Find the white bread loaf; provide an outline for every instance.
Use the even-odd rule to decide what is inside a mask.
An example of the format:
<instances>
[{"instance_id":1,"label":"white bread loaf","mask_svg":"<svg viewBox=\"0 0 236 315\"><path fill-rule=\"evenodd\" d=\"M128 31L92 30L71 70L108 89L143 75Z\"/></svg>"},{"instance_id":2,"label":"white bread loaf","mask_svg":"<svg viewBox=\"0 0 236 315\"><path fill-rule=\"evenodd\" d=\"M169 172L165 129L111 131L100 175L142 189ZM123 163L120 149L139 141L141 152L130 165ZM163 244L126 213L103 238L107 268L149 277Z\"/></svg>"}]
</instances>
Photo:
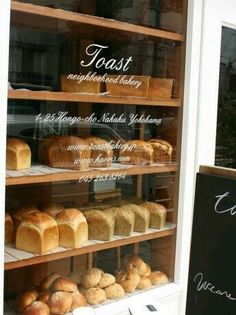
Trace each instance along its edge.
<instances>
[{"instance_id":1,"label":"white bread loaf","mask_svg":"<svg viewBox=\"0 0 236 315\"><path fill-rule=\"evenodd\" d=\"M7 149L6 164L6 168L10 170L19 170L26 169L30 168L31 164L31 152L30 148L27 143L20 139L14 138L9 138L7 141Z\"/></svg>"},{"instance_id":2,"label":"white bread loaf","mask_svg":"<svg viewBox=\"0 0 236 315\"><path fill-rule=\"evenodd\" d=\"M56 220L58 224L60 239L59 237L59 242L60 246L62 246L72 248L77 248L79 247L88 240L88 225L86 219L83 214L79 210L71 208L70 209L66 209L62 211L56 216Z\"/></svg>"},{"instance_id":3,"label":"white bread loaf","mask_svg":"<svg viewBox=\"0 0 236 315\"><path fill-rule=\"evenodd\" d=\"M59 246L59 232L58 228L57 223L52 217L44 213L38 212L34 212L24 216L23 220L18 228L16 235L16 248L26 251L34 253L42 254L47 252Z\"/></svg>"}]
</instances>

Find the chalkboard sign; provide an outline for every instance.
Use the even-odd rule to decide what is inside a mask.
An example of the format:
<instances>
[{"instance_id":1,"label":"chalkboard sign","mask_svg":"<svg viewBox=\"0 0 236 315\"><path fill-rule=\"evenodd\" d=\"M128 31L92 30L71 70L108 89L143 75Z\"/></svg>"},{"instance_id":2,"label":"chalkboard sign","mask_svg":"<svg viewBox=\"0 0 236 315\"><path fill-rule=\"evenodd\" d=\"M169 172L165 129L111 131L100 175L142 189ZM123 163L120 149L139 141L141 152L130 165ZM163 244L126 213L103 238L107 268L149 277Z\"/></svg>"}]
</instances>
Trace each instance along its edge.
<instances>
[{"instance_id":1,"label":"chalkboard sign","mask_svg":"<svg viewBox=\"0 0 236 315\"><path fill-rule=\"evenodd\" d=\"M214 171L209 174L205 174L201 173L197 174L195 200L193 226L188 287L186 315L236 315L236 171L229 172L230 176L211 175ZM221 174L220 170L216 169L216 174ZM222 173L227 175L227 170Z\"/></svg>"}]
</instances>

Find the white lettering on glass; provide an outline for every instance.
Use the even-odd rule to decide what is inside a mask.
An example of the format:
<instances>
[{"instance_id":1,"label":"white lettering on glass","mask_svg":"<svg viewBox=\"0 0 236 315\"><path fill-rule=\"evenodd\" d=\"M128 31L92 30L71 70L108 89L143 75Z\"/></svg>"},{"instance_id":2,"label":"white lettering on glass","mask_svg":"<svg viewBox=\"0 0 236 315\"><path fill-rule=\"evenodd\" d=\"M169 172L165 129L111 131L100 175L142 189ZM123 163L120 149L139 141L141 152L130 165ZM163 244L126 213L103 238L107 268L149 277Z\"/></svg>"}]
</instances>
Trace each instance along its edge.
<instances>
[{"instance_id":1,"label":"white lettering on glass","mask_svg":"<svg viewBox=\"0 0 236 315\"><path fill-rule=\"evenodd\" d=\"M94 64L97 69L103 67L104 65L105 69L107 69L119 71L120 70L126 71L129 69L129 65L133 60L132 55L128 58L121 58L119 61L115 59L111 59L107 60L103 57L100 58L100 53L104 50L110 47L97 44L92 44L87 47L85 53L86 51L87 56L91 57L91 59L87 62L84 60L81 61L81 66L86 67L92 66Z\"/></svg>"}]
</instances>

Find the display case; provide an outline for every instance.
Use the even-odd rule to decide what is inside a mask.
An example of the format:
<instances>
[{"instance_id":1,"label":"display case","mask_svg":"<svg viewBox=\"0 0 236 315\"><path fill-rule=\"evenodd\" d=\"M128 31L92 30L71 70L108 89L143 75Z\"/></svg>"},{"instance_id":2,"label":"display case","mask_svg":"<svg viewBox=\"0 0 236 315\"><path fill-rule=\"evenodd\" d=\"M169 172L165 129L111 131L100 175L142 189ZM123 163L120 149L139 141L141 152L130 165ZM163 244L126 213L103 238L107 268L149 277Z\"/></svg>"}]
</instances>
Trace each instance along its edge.
<instances>
[{"instance_id":1,"label":"display case","mask_svg":"<svg viewBox=\"0 0 236 315\"><path fill-rule=\"evenodd\" d=\"M183 81L185 46L186 0L138 1L69 1L31 0L33 1L11 1L11 27L10 34L6 185L5 248L5 279L4 290L5 314L30 314L32 308L42 307L47 312L65 314L87 304L96 309L109 303L164 286L174 280L177 217L183 100ZM25 294L34 294L30 302L25 302ZM54 276L51 286L44 284Z\"/></svg>"}]
</instances>

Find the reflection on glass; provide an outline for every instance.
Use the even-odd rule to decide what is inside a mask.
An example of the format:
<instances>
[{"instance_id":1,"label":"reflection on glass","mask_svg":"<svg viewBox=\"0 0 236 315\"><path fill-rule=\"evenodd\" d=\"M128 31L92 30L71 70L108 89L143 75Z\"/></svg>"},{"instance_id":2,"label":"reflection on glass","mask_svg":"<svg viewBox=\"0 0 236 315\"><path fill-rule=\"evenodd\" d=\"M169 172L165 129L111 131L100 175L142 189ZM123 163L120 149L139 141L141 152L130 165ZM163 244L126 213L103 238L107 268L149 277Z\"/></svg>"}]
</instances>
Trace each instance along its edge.
<instances>
[{"instance_id":1,"label":"reflection on glass","mask_svg":"<svg viewBox=\"0 0 236 315\"><path fill-rule=\"evenodd\" d=\"M218 112L217 130L216 147L215 164L218 166L228 167L232 168L236 168L236 128L235 124L236 118L236 30L230 29L223 26L222 39L221 57L220 74L219 89Z\"/></svg>"}]
</instances>

